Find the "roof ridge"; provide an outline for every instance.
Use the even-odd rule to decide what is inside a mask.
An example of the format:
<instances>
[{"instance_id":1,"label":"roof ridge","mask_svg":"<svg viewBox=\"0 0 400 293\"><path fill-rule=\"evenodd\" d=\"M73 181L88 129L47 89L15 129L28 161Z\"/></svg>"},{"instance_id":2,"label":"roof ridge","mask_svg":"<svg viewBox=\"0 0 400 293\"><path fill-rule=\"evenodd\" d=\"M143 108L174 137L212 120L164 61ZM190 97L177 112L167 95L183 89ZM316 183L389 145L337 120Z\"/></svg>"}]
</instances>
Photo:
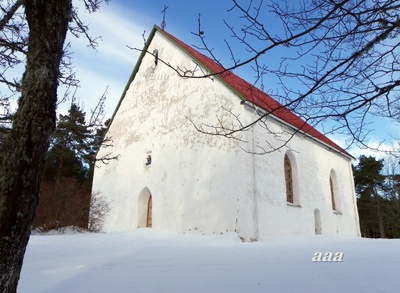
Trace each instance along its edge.
<instances>
[{"instance_id":1,"label":"roof ridge","mask_svg":"<svg viewBox=\"0 0 400 293\"><path fill-rule=\"evenodd\" d=\"M224 83L238 94L240 98L253 104L263 109L298 130L320 141L341 153L349 157L354 159L354 157L326 136L320 132L297 115L266 93L254 85L238 76L230 70L228 70L210 58L159 27L155 24L154 29L159 31L179 46L203 66L211 72Z\"/></svg>"}]
</instances>

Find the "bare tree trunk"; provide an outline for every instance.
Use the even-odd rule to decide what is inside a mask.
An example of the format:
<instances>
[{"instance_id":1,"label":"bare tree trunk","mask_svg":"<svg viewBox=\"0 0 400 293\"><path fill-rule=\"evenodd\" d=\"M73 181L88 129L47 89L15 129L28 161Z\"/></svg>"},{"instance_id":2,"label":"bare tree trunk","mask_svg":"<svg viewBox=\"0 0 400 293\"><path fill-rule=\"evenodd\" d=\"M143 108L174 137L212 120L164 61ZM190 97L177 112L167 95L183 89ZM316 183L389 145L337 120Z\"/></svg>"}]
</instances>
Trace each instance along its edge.
<instances>
[{"instance_id":1,"label":"bare tree trunk","mask_svg":"<svg viewBox=\"0 0 400 293\"><path fill-rule=\"evenodd\" d=\"M376 194L374 195L377 206L377 212L379 228L380 238L386 238L385 233L383 219L383 217L381 209L381 201L378 195Z\"/></svg>"},{"instance_id":2,"label":"bare tree trunk","mask_svg":"<svg viewBox=\"0 0 400 293\"><path fill-rule=\"evenodd\" d=\"M15 293L16 291L26 247L28 243L32 224L39 197L39 192L45 156L49 145L49 138L55 126L55 113L60 62L62 57L65 38L72 12L72 5L71 0L25 0L24 2L26 16L30 30L29 35L29 42L26 67L22 83L22 90L17 111L13 120L13 128L6 144L4 158L0 170L0 293Z\"/></svg>"}]
</instances>

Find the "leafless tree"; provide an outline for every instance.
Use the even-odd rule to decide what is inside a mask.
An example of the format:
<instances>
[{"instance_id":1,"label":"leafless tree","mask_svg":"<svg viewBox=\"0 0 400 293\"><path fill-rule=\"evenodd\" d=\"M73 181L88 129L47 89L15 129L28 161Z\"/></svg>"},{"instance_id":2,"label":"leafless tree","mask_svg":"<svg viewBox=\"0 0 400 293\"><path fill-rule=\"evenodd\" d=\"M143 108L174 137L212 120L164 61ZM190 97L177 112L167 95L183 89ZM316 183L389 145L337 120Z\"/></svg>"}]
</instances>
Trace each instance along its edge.
<instances>
[{"instance_id":1,"label":"leafless tree","mask_svg":"<svg viewBox=\"0 0 400 293\"><path fill-rule=\"evenodd\" d=\"M225 41L231 61L223 65L224 69L229 71L244 66L250 66L254 71L256 79L255 84L263 89L268 86L268 92L284 106L298 114L303 120L312 125L330 121L329 129L324 129L325 133L341 133L349 137L348 146L355 144L367 148L366 138L370 131L369 124L376 116L397 119L400 115L399 93L400 83L400 19L399 14L400 0L306 0L294 1L232 0L230 15L239 18L241 22L224 21L233 38ZM206 133L230 137L259 123L263 124L263 119L272 113L267 112L251 124L240 124L234 129L220 125L199 126L200 130ZM199 17L198 31L194 33L202 43L197 48L202 50L222 65L221 59L206 40L207 33Z\"/></svg>"},{"instance_id":2,"label":"leafless tree","mask_svg":"<svg viewBox=\"0 0 400 293\"><path fill-rule=\"evenodd\" d=\"M56 0L7 0L0 3L0 82L8 86L14 94L19 96L17 110L12 116L12 122L8 132L5 136L0 173L0 293L12 293L16 292L24 255L29 238L32 224L39 198L39 192L45 156L49 145L49 138L55 126L58 83L69 80L61 65L69 63L63 58L66 49L65 38L68 31L75 34L84 34L93 45L95 41L88 36L87 28L80 20L71 0L60 1ZM97 11L102 0L83 0L86 9L91 12ZM25 66L25 71L22 77L13 77L10 73L12 68L22 62ZM5 106L8 97L2 96L2 100ZM0 118L9 119L6 114Z\"/></svg>"},{"instance_id":3,"label":"leafless tree","mask_svg":"<svg viewBox=\"0 0 400 293\"><path fill-rule=\"evenodd\" d=\"M98 193L93 193L91 197L90 204L90 209L88 227L89 231L95 232L99 232L102 228L104 223L105 218L110 211L110 204L105 197Z\"/></svg>"}]
</instances>

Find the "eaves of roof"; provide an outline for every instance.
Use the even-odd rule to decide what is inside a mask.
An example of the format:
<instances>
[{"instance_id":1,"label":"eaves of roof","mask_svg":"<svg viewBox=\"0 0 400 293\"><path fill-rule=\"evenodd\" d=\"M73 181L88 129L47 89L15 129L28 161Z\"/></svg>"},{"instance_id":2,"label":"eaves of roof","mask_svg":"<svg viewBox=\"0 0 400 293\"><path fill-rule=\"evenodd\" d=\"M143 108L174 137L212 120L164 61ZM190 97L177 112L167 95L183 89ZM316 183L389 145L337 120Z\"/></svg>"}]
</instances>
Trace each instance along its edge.
<instances>
[{"instance_id":1,"label":"eaves of roof","mask_svg":"<svg viewBox=\"0 0 400 293\"><path fill-rule=\"evenodd\" d=\"M209 72L214 73L216 77L237 94L242 101L247 101L267 111L268 115L274 116L297 131L306 135L320 142L347 157L351 159L356 159L342 148L299 117L267 94L230 71L228 71L216 62L175 37L155 25L152 31L157 30L177 45L194 59L201 65L205 67Z\"/></svg>"},{"instance_id":2,"label":"eaves of roof","mask_svg":"<svg viewBox=\"0 0 400 293\"><path fill-rule=\"evenodd\" d=\"M174 43L201 65L228 87L243 101L247 101L264 110L271 116L290 126L295 130L308 136L350 159L356 159L338 145L303 120L298 116L271 97L253 85L236 75L232 71L228 71L216 62L211 59L157 26L155 25L152 30L134 68L111 119L111 124L121 104L131 83L134 79L139 69L144 56L148 53L148 48L154 36L157 31Z\"/></svg>"}]
</instances>

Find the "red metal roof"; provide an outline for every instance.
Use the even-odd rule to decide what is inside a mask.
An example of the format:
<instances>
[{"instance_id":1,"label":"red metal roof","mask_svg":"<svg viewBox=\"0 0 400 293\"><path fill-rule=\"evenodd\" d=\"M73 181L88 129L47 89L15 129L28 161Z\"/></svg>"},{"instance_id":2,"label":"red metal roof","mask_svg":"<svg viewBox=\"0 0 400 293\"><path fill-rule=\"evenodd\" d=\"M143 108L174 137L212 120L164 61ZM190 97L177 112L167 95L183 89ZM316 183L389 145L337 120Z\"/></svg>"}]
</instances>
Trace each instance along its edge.
<instances>
[{"instance_id":1,"label":"red metal roof","mask_svg":"<svg viewBox=\"0 0 400 293\"><path fill-rule=\"evenodd\" d=\"M159 31L181 47L185 51L196 60L211 72L214 73L225 72L216 76L234 90L243 99L252 103L284 121L295 128L324 143L343 154L352 158L355 158L346 151L295 114L264 92L236 75L230 71L225 71L225 69L216 62L170 34L166 32L157 26L154 27Z\"/></svg>"}]
</instances>

